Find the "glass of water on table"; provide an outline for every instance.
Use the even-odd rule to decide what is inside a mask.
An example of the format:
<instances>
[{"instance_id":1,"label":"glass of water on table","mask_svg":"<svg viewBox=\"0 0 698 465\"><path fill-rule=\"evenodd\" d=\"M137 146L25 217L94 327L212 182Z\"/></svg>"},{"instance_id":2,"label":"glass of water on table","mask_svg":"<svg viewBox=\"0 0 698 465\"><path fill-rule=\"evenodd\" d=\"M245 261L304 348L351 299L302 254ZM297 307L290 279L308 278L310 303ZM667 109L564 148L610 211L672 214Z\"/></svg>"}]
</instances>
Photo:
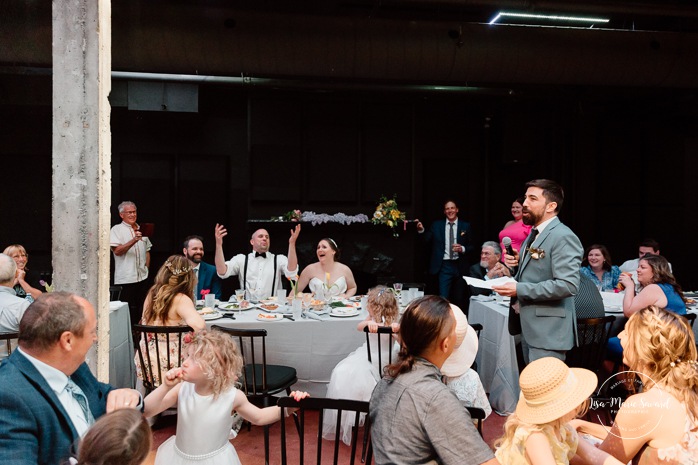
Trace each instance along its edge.
<instances>
[{"instance_id":1,"label":"glass of water on table","mask_svg":"<svg viewBox=\"0 0 698 465\"><path fill-rule=\"evenodd\" d=\"M237 289L235 292L235 297L238 304L239 315L241 315L242 309L242 302L244 301L245 297L245 290L243 289Z\"/></svg>"}]
</instances>

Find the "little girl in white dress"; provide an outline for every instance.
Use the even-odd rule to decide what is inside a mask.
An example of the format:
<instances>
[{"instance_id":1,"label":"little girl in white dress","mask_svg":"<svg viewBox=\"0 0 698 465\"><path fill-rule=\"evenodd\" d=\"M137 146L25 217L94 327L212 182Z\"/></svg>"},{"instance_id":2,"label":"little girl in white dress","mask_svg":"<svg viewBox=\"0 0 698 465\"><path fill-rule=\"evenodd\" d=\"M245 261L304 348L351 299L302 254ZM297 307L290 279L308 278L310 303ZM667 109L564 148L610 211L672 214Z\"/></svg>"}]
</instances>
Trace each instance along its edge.
<instances>
[{"instance_id":1,"label":"little girl in white dress","mask_svg":"<svg viewBox=\"0 0 698 465\"><path fill-rule=\"evenodd\" d=\"M220 331L202 331L194 334L188 348L188 357L180 367L167 371L163 384L146 397L144 413L146 417L151 417L177 404L178 409L177 434L164 442L158 449L155 461L155 465L183 465L187 464L208 465L232 465L241 464L236 452L229 440L233 420L233 411L237 411L242 417L256 425L263 425L275 422L280 419L280 407L274 406L261 409L250 403L243 392L234 387L244 363L232 338ZM306 392L294 392L290 394L297 400L308 396Z\"/></svg>"},{"instance_id":2,"label":"little girl in white dress","mask_svg":"<svg viewBox=\"0 0 698 465\"><path fill-rule=\"evenodd\" d=\"M378 334L370 334L371 358L372 362L368 362L367 345L366 343L337 364L332 373L327 393L328 398L368 401L371 397L372 391L381 377L380 368L378 364ZM363 332L366 326L371 333L376 333L378 326L391 326L394 334L399 331L399 310L396 298L392 290L383 286L378 286L369 291L367 300L368 314L367 318L357 325L357 330ZM336 410L327 410L323 419L323 438L335 440L336 418ZM340 439L349 445L351 441L354 415L344 413L340 433ZM387 366L390 350L395 360L399 347L395 334L393 348L388 344L386 335L381 341L381 362Z\"/></svg>"}]
</instances>

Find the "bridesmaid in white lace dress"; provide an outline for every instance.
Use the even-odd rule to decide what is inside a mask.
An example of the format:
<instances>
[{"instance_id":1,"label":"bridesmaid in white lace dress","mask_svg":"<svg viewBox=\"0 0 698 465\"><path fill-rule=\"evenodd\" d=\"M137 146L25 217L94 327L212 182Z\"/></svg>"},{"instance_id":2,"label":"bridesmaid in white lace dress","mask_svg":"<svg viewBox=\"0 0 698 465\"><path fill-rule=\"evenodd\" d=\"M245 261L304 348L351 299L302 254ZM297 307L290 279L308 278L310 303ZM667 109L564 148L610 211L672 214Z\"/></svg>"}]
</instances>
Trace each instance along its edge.
<instances>
[{"instance_id":1,"label":"bridesmaid in white lace dress","mask_svg":"<svg viewBox=\"0 0 698 465\"><path fill-rule=\"evenodd\" d=\"M450 304L457 321L456 332L456 346L453 352L442 366L441 372L444 376L444 381L465 406L482 408L488 417L492 410L478 374L471 367L475 359L478 349L478 339L473 328L469 324L467 318L458 306Z\"/></svg>"},{"instance_id":2,"label":"bridesmaid in white lace dress","mask_svg":"<svg viewBox=\"0 0 698 465\"><path fill-rule=\"evenodd\" d=\"M367 300L368 314L367 318L358 324L357 330L363 332L366 326L370 330L371 363L368 362L367 347L366 343L337 364L332 373L326 397L330 398L369 401L375 386L381 377L380 368L378 364L378 334L374 334L379 326L391 326L394 333L398 333L399 329L398 319L399 315L398 303L395 296L391 290L383 286L378 286L369 291ZM336 410L327 410L323 419L323 438L335 440L336 416ZM393 360L397 360L397 353L399 345L395 334L393 348L387 342L387 336L381 336L381 363L387 366L389 358L389 351L393 351ZM343 414L340 437L343 442L350 446L354 419L353 414ZM360 422L363 424L363 415Z\"/></svg>"},{"instance_id":3,"label":"bridesmaid in white lace dress","mask_svg":"<svg viewBox=\"0 0 698 465\"><path fill-rule=\"evenodd\" d=\"M349 267L337 261L339 259L340 251L335 241L330 238L324 238L319 241L316 252L319 261L309 265L303 269L298 282L298 291L301 292L309 285L313 293L320 298L327 298L331 297L344 298L350 297L356 294L357 288L352 271Z\"/></svg>"}]
</instances>

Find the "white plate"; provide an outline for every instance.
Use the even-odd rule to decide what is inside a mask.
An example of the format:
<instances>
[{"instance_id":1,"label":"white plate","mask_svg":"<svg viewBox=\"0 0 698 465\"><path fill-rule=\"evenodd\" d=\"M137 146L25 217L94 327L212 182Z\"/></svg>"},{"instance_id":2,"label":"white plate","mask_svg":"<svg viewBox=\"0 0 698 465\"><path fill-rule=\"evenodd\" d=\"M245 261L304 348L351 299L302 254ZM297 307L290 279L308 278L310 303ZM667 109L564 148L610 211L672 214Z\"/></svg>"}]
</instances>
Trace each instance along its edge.
<instances>
[{"instance_id":1,"label":"white plate","mask_svg":"<svg viewBox=\"0 0 698 465\"><path fill-rule=\"evenodd\" d=\"M207 314L200 314L204 320L208 321L211 320L215 320L223 317L223 314L217 311L216 312Z\"/></svg>"},{"instance_id":2,"label":"white plate","mask_svg":"<svg viewBox=\"0 0 698 465\"><path fill-rule=\"evenodd\" d=\"M279 314L260 314L255 318L259 321L267 321L269 322L274 321L278 321L283 319L283 315Z\"/></svg>"},{"instance_id":3,"label":"white plate","mask_svg":"<svg viewBox=\"0 0 698 465\"><path fill-rule=\"evenodd\" d=\"M224 303L217 305L217 308L226 311L246 311L254 309L255 309L259 308L255 305L250 304L248 307L244 308L240 308L238 303L230 302L226 303Z\"/></svg>"},{"instance_id":4,"label":"white plate","mask_svg":"<svg viewBox=\"0 0 698 465\"><path fill-rule=\"evenodd\" d=\"M340 308L335 308L330 311L330 316L334 317L345 318L357 316L361 313L359 310L353 308L345 307ZM348 311L343 311L344 308Z\"/></svg>"},{"instance_id":5,"label":"white plate","mask_svg":"<svg viewBox=\"0 0 698 465\"><path fill-rule=\"evenodd\" d=\"M623 310L622 307L618 306L606 306L604 307L605 313L623 314Z\"/></svg>"}]
</instances>

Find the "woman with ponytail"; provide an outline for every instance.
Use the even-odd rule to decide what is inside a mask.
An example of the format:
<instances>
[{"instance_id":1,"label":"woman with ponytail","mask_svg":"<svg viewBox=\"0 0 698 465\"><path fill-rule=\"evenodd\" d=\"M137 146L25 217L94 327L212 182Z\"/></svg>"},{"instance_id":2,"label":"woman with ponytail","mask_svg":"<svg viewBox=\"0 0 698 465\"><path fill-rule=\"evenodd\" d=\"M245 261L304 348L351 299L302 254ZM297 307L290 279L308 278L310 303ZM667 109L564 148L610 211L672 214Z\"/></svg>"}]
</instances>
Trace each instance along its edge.
<instances>
[{"instance_id":1,"label":"woman with ponytail","mask_svg":"<svg viewBox=\"0 0 698 465\"><path fill-rule=\"evenodd\" d=\"M401 347L397 362L386 367L386 375L377 385L372 394L369 411L372 426L371 431L376 464L398 463L405 464L429 463L442 464L485 464L490 465L498 463L490 449L478 433L469 415L456 396L442 381L441 367L452 352L456 344L456 321L453 308L447 300L438 296L426 296L411 302L400 321Z\"/></svg>"},{"instance_id":2,"label":"woman with ponytail","mask_svg":"<svg viewBox=\"0 0 698 465\"><path fill-rule=\"evenodd\" d=\"M622 405L611 428L578 420L577 429L603 439L600 449L609 453L624 463L629 462L647 464L698 464L698 366L696 346L693 331L685 319L673 312L651 306L639 311L631 316L619 336L623 351L623 360L637 379L620 378L609 382L642 383L642 392L629 397Z\"/></svg>"},{"instance_id":3,"label":"woman with ponytail","mask_svg":"<svg viewBox=\"0 0 698 465\"><path fill-rule=\"evenodd\" d=\"M154 284L149 291L144 303L143 313L141 324L157 326L171 326L186 325L197 331L205 329L205 321L197 312L192 297L196 288L196 279L192 263L185 257L181 255L171 255L157 273ZM140 341L142 351L150 351L150 360L156 360L159 352L161 363L161 373L154 373L155 381L159 385L164 373L180 365L181 360L177 360L178 346L178 336L174 334L170 342L170 362L168 366L167 339L156 341L152 339L148 340L146 349L144 340ZM135 359L138 377L144 379L138 355ZM155 348L159 342L159 351ZM147 373L150 367L145 367Z\"/></svg>"}]
</instances>

